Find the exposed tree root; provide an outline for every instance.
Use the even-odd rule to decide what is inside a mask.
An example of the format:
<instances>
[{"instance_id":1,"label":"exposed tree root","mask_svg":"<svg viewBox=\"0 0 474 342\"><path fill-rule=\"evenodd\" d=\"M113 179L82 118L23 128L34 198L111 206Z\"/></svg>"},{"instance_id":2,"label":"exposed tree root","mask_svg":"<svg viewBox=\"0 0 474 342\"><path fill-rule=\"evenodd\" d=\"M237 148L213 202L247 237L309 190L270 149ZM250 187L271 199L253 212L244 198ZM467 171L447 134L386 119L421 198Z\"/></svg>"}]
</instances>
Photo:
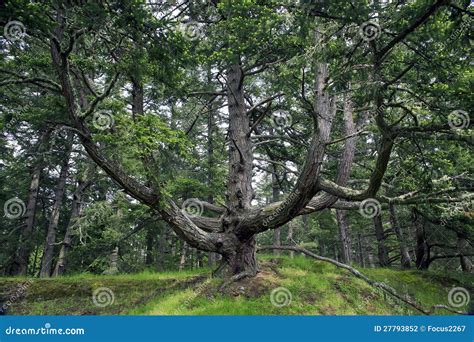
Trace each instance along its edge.
<instances>
[{"instance_id":1,"label":"exposed tree root","mask_svg":"<svg viewBox=\"0 0 474 342\"><path fill-rule=\"evenodd\" d=\"M358 278L363 280L371 286L382 289L382 290L401 301L409 305L418 311L426 315L431 315L438 309L443 309L456 314L466 315L468 313L465 312L454 310L445 305L434 305L428 309L424 308L408 295L404 295L400 294L394 289L388 285L382 282L377 282L372 280L356 269L348 265L326 257L320 256L302 247L290 246L262 246L258 247L258 251L267 250L287 250L301 253L318 260L328 262L338 267L343 268L349 271Z\"/></svg>"},{"instance_id":2,"label":"exposed tree root","mask_svg":"<svg viewBox=\"0 0 474 342\"><path fill-rule=\"evenodd\" d=\"M245 271L240 273L239 273L224 281L222 285L220 286L220 290L221 292L228 286L233 283L245 278L252 277L253 277L257 274L255 272Z\"/></svg>"}]
</instances>

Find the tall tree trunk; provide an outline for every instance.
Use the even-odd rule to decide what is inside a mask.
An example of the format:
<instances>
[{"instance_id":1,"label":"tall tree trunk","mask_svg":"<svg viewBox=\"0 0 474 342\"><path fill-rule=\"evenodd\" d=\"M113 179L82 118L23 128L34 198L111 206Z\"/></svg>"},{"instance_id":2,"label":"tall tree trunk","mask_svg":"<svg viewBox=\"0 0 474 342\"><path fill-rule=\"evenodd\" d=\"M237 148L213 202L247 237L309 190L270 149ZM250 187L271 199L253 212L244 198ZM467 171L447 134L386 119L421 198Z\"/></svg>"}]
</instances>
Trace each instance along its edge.
<instances>
[{"instance_id":1,"label":"tall tree trunk","mask_svg":"<svg viewBox=\"0 0 474 342\"><path fill-rule=\"evenodd\" d=\"M168 231L167 227L160 226L161 233L159 237L158 245L156 265L157 269L158 272L164 271L166 267L165 262L167 252L168 238Z\"/></svg>"},{"instance_id":2,"label":"tall tree trunk","mask_svg":"<svg viewBox=\"0 0 474 342\"><path fill-rule=\"evenodd\" d=\"M408 248L405 242L400 224L399 223L394 204L389 204L390 221L391 223L392 229L395 233L400 247L401 261L401 267L404 269L409 269L411 266L411 259Z\"/></svg>"},{"instance_id":3,"label":"tall tree trunk","mask_svg":"<svg viewBox=\"0 0 474 342\"><path fill-rule=\"evenodd\" d=\"M69 167L69 160L72 148L73 135L69 134L67 138L66 153L63 159L57 185L56 187L53 205L47 231L47 235L41 264L40 277L49 277L51 274L52 264L54 252L54 245L56 237L56 231L58 226L61 206L64 198L65 188Z\"/></svg>"},{"instance_id":4,"label":"tall tree trunk","mask_svg":"<svg viewBox=\"0 0 474 342\"><path fill-rule=\"evenodd\" d=\"M370 268L374 268L375 266L374 257L371 250L367 254L368 265Z\"/></svg>"},{"instance_id":5,"label":"tall tree trunk","mask_svg":"<svg viewBox=\"0 0 474 342\"><path fill-rule=\"evenodd\" d=\"M208 107L208 111L207 134L208 137L207 142L207 160L208 166L207 179L207 183L210 190L209 194L207 199L209 203L214 204L214 197L212 192L212 188L214 184L214 171L215 166L214 155L214 116L213 103L211 102ZM213 252L208 252L208 266L212 268L215 264L217 260L217 254ZM212 80L212 75L210 65L208 71L208 83L210 84Z\"/></svg>"},{"instance_id":6,"label":"tall tree trunk","mask_svg":"<svg viewBox=\"0 0 474 342\"><path fill-rule=\"evenodd\" d=\"M272 167L273 171L271 175L272 183L272 198L273 202L278 202L280 199L280 191L276 171L277 173L277 169L274 163ZM277 246L275 247L281 246L281 227L279 227L274 229L273 240L273 246ZM280 250L273 250L273 254L276 256L280 256Z\"/></svg>"},{"instance_id":7,"label":"tall tree trunk","mask_svg":"<svg viewBox=\"0 0 474 342\"><path fill-rule=\"evenodd\" d=\"M472 247L469 242L466 236L462 234L457 234L457 246L458 252L460 256L460 261L461 267L463 272L465 272L469 273L473 271L473 264L469 256L465 256L472 253Z\"/></svg>"},{"instance_id":8,"label":"tall tree trunk","mask_svg":"<svg viewBox=\"0 0 474 342\"><path fill-rule=\"evenodd\" d=\"M381 214L377 215L373 218L375 233L377 241L378 254L378 258L380 266L385 267L389 265L389 258L386 246L385 245L385 235Z\"/></svg>"},{"instance_id":9,"label":"tall tree trunk","mask_svg":"<svg viewBox=\"0 0 474 342\"><path fill-rule=\"evenodd\" d=\"M73 229L76 218L80 216L82 208L82 200L83 194L85 190L91 183L90 178L92 177L93 171L96 168L91 165L87 165L87 170L84 175L79 178L77 187L73 194L73 200L71 206L71 212L64 236L56 265L52 276L58 276L64 274L66 269L67 261L67 255L72 246L73 233Z\"/></svg>"},{"instance_id":10,"label":"tall tree trunk","mask_svg":"<svg viewBox=\"0 0 474 342\"><path fill-rule=\"evenodd\" d=\"M294 221L290 221L288 224L288 229L287 242L289 246L294 245L293 237L294 229L295 222ZM290 258L294 258L294 251L290 251Z\"/></svg>"},{"instance_id":11,"label":"tall tree trunk","mask_svg":"<svg viewBox=\"0 0 474 342\"><path fill-rule=\"evenodd\" d=\"M333 245L334 257L334 259L337 261L339 261L339 255L337 245L335 242Z\"/></svg>"},{"instance_id":12,"label":"tall tree trunk","mask_svg":"<svg viewBox=\"0 0 474 342\"><path fill-rule=\"evenodd\" d=\"M347 221L346 212L343 210L336 209L336 218L338 223L339 229L339 233L341 244L342 255L341 256L344 263L348 264L352 262L352 245L350 235L350 229L349 225Z\"/></svg>"},{"instance_id":13,"label":"tall tree trunk","mask_svg":"<svg viewBox=\"0 0 474 342\"><path fill-rule=\"evenodd\" d=\"M26 208L26 220L20 233L19 246L16 257L12 266L12 275L26 275L27 273L29 257L31 252L31 237L35 220L36 212L36 202L39 189L39 185L42 168L40 165L35 165L32 171Z\"/></svg>"},{"instance_id":14,"label":"tall tree trunk","mask_svg":"<svg viewBox=\"0 0 474 342\"><path fill-rule=\"evenodd\" d=\"M196 268L201 268L203 265L203 254L200 250L196 250Z\"/></svg>"},{"instance_id":15,"label":"tall tree trunk","mask_svg":"<svg viewBox=\"0 0 474 342\"><path fill-rule=\"evenodd\" d=\"M239 62L230 66L227 73L227 96L229 116L229 173L227 185L227 211L223 219L223 228L227 235L226 247L221 253L223 257L219 270L225 268L228 274L238 276L253 276L259 271L256 257L256 246L254 234L244 235L235 233L238 229L239 224L246 211L250 210L253 196L252 181L253 156L250 135L250 122L247 113L244 99L243 84L244 74Z\"/></svg>"},{"instance_id":16,"label":"tall tree trunk","mask_svg":"<svg viewBox=\"0 0 474 342\"><path fill-rule=\"evenodd\" d=\"M363 238L361 234L359 232L358 237L358 241L359 259L359 264L363 267L367 266L365 264L366 257L365 256L365 250L363 247Z\"/></svg>"},{"instance_id":17,"label":"tall tree trunk","mask_svg":"<svg viewBox=\"0 0 474 342\"><path fill-rule=\"evenodd\" d=\"M246 110L243 91L243 71L240 64L233 64L228 71L228 82L227 86L228 90L228 106L230 122L229 123L229 177L227 185L228 197L228 207L232 215L236 216L240 212L250 209L253 195L252 184L252 171L253 165L252 144L249 136L250 122Z\"/></svg>"},{"instance_id":18,"label":"tall tree trunk","mask_svg":"<svg viewBox=\"0 0 474 342\"><path fill-rule=\"evenodd\" d=\"M430 262L430 249L428 244L426 240L425 229L425 224L423 219L420 220L416 211L416 209L412 209L412 224L414 228L416 235L416 248L415 252L416 258L416 265L417 269L428 269Z\"/></svg>"},{"instance_id":19,"label":"tall tree trunk","mask_svg":"<svg viewBox=\"0 0 474 342\"><path fill-rule=\"evenodd\" d=\"M103 274L110 275L116 275L119 271L118 267L119 251L119 247L117 246L115 246L112 250L109 257L109 265L108 269L103 272Z\"/></svg>"},{"instance_id":20,"label":"tall tree trunk","mask_svg":"<svg viewBox=\"0 0 474 342\"><path fill-rule=\"evenodd\" d=\"M146 248L145 265L148 266L152 265L153 263L154 235L154 231L150 226L146 231Z\"/></svg>"},{"instance_id":21,"label":"tall tree trunk","mask_svg":"<svg viewBox=\"0 0 474 342\"><path fill-rule=\"evenodd\" d=\"M182 248L180 261L179 266L179 271L183 271L185 269L186 263L187 252L188 250L188 246L186 242L183 242Z\"/></svg>"},{"instance_id":22,"label":"tall tree trunk","mask_svg":"<svg viewBox=\"0 0 474 342\"><path fill-rule=\"evenodd\" d=\"M40 157L33 167L31 174L31 179L28 192L25 217L25 222L21 229L18 248L11 270L11 274L16 275L27 275L29 259L32 247L31 237L33 232L33 228L35 223L36 209L36 205L39 188L41 173L44 167L44 162L42 157ZM38 155L41 155L46 149L46 143L49 139L51 135L51 131L47 130L40 138L38 142L38 148L37 146Z\"/></svg>"}]
</instances>

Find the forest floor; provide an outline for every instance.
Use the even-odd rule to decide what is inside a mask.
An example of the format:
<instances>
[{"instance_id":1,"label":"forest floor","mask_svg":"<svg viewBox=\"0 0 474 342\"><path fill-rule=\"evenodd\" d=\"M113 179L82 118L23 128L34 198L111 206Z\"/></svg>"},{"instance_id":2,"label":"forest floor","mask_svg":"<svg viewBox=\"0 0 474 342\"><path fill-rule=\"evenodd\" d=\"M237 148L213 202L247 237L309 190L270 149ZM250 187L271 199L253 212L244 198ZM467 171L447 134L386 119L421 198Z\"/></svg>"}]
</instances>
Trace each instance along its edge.
<instances>
[{"instance_id":1,"label":"forest floor","mask_svg":"<svg viewBox=\"0 0 474 342\"><path fill-rule=\"evenodd\" d=\"M285 257L260 256L261 272L254 278L236 282L219 291L222 280L210 277L210 271L205 269L171 273L145 273L110 276L78 275L48 279L0 278L0 303L10 303L6 314L17 315L229 315L408 315L420 313L379 289L374 288L346 271L327 263L298 256L292 259ZM388 284L402 294L407 294L428 309L433 305L448 305L448 291L454 287L463 287L473 294L474 276L459 273L449 277L439 273L428 271L404 271L392 269L367 268L360 271L371 279ZM106 293L99 294L95 304L93 300L93 291L106 288ZM435 314L451 314L441 308ZM467 311L467 307L462 307L455 310ZM101 307L96 304L109 304Z\"/></svg>"}]
</instances>

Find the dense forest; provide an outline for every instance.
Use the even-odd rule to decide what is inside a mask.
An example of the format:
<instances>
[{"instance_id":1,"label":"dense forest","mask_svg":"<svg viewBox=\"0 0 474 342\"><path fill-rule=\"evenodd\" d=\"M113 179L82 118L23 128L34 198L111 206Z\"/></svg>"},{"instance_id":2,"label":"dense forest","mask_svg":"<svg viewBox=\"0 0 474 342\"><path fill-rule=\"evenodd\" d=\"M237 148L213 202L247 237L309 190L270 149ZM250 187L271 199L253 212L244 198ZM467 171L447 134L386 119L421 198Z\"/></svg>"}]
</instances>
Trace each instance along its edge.
<instances>
[{"instance_id":1,"label":"dense forest","mask_svg":"<svg viewBox=\"0 0 474 342\"><path fill-rule=\"evenodd\" d=\"M0 272L4 277L57 278L80 274L113 275L127 273L208 270L228 285L256 277L261 271L260 254L270 257L320 258L348 266L351 270L376 268L439 273L447 277L474 272L473 134L471 114L473 73L471 55L473 9L468 0L385 0L337 1L311 0L44 1L13 0L1 5L2 34L0 41L0 204L4 213L0 219Z\"/></svg>"}]
</instances>

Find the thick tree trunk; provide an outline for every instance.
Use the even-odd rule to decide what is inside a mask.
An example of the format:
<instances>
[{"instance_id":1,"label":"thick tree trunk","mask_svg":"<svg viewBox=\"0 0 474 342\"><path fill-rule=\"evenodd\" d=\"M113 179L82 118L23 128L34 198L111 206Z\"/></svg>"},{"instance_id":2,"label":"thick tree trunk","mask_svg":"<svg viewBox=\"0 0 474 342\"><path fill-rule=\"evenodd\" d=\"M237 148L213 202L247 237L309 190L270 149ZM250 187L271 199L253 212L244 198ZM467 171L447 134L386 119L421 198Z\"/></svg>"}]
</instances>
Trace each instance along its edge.
<instances>
[{"instance_id":1,"label":"thick tree trunk","mask_svg":"<svg viewBox=\"0 0 474 342\"><path fill-rule=\"evenodd\" d=\"M250 125L249 117L246 112L243 89L243 71L240 64L233 64L228 71L227 92L229 116L229 176L227 185L228 197L228 207L232 215L251 208L251 201L253 197L252 182L252 172L253 164L252 143L249 135Z\"/></svg>"},{"instance_id":2,"label":"thick tree trunk","mask_svg":"<svg viewBox=\"0 0 474 342\"><path fill-rule=\"evenodd\" d=\"M66 149L66 153L62 162L61 169L55 193L54 201L48 226L46 239L41 266L40 277L50 277L54 252L54 245L56 238L56 231L58 226L61 206L64 198L65 188L69 167L69 160L72 148L73 135L69 133Z\"/></svg>"},{"instance_id":3,"label":"thick tree trunk","mask_svg":"<svg viewBox=\"0 0 474 342\"><path fill-rule=\"evenodd\" d=\"M344 210L340 210L336 209L336 218L338 223L342 254L341 256L343 263L350 264L352 261L352 245L350 235L350 229L349 225L347 221L346 213Z\"/></svg>"},{"instance_id":4,"label":"thick tree trunk","mask_svg":"<svg viewBox=\"0 0 474 342\"><path fill-rule=\"evenodd\" d=\"M378 257L379 262L380 266L385 267L389 265L389 258L386 246L385 245L385 236L382 219L381 215L376 215L373 219L376 238L377 239Z\"/></svg>"},{"instance_id":5,"label":"thick tree trunk","mask_svg":"<svg viewBox=\"0 0 474 342\"><path fill-rule=\"evenodd\" d=\"M256 241L254 237L251 237L248 241L242 242L236 245L235 251L232 255L224 256L224 258L227 262L230 267L230 275L234 275L245 274L249 276L254 276L259 270L257 261L256 256Z\"/></svg>"},{"instance_id":6,"label":"thick tree trunk","mask_svg":"<svg viewBox=\"0 0 474 342\"><path fill-rule=\"evenodd\" d=\"M392 204L389 205L390 220L392 229L395 233L400 247L401 261L401 267L404 269L409 269L411 266L411 259L408 248L405 242L400 224L399 223L397 215L395 210L395 206Z\"/></svg>"},{"instance_id":7,"label":"thick tree trunk","mask_svg":"<svg viewBox=\"0 0 474 342\"><path fill-rule=\"evenodd\" d=\"M252 143L250 137L250 123L245 104L243 89L243 70L238 62L229 68L227 74L227 96L229 116L229 173L227 185L227 210L223 219L223 229L226 234L221 237L222 241L217 242L222 258L221 264L215 273L236 277L253 276L259 271L256 257L256 245L254 233L243 232L239 230L239 225L246 212L251 209L251 202L253 197L252 180L253 157L252 150Z\"/></svg>"}]
</instances>

